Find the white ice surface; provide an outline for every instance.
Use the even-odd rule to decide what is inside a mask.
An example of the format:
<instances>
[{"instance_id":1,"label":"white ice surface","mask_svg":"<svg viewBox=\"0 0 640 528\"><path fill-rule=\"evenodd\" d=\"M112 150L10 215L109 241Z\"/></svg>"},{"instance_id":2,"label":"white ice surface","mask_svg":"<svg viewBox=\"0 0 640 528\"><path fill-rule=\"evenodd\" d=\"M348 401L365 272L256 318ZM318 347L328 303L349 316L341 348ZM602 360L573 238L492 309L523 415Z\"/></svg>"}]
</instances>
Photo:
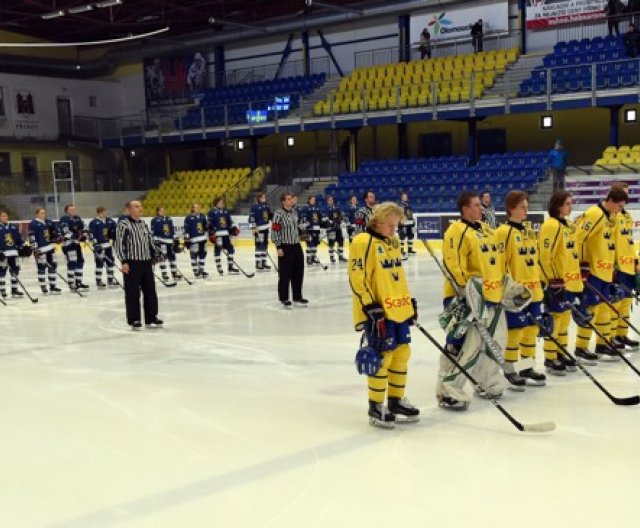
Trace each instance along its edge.
<instances>
[{"instance_id":1,"label":"white ice surface","mask_svg":"<svg viewBox=\"0 0 640 528\"><path fill-rule=\"evenodd\" d=\"M359 339L352 329L350 292L345 267L307 270L304 293L311 301L309 309L282 310L276 300L276 273L218 278L209 254L210 279L170 289L158 285L164 329L132 333L125 325L122 290L95 291L91 261L84 280L93 287L85 301L68 292L32 304L25 298L0 309L2 344L0 351L0 527L94 528L307 527L551 527L637 527L640 510L640 408L616 407L580 372L549 380L547 387L506 394L501 403L521 422L556 421L557 431L540 435L517 432L489 402L475 399L467 413L452 413L436 408L434 393L438 352L415 329L407 396L423 410L420 423L386 431L368 426L365 378L358 376L352 363ZM412 291L419 300L422 324L442 339L435 320L441 303L441 279L429 257L423 252L407 263ZM589 368L617 396L640 393L640 378L622 363ZM23 267L24 284L37 294L34 262L29 259ZM249 248L239 250L239 263L248 270L254 268ZM190 274L185 255L180 255L180 268ZM628 357L640 367L640 353Z\"/></svg>"}]
</instances>

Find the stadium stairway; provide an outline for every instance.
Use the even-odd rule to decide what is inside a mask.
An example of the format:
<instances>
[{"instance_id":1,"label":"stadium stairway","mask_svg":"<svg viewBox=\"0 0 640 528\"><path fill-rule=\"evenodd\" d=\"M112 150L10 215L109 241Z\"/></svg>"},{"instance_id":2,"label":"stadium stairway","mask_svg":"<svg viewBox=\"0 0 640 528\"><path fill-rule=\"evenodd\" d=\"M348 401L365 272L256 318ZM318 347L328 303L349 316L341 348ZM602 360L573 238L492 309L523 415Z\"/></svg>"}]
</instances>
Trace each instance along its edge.
<instances>
[{"instance_id":1,"label":"stadium stairway","mask_svg":"<svg viewBox=\"0 0 640 528\"><path fill-rule=\"evenodd\" d=\"M300 194L298 201L300 205L308 203L307 202L308 197L313 195L315 196L320 195L324 196L326 193L326 187L332 183L336 183L334 178L323 178L318 180L313 181L310 186L306 188L304 192Z\"/></svg>"},{"instance_id":2,"label":"stadium stairway","mask_svg":"<svg viewBox=\"0 0 640 528\"><path fill-rule=\"evenodd\" d=\"M337 90L341 80L341 77L335 77L326 80L323 86L315 90L310 96L303 99L301 103L300 107L290 112L290 117L312 116L314 105L319 101L325 100L330 92L334 90Z\"/></svg>"},{"instance_id":3,"label":"stadium stairway","mask_svg":"<svg viewBox=\"0 0 640 528\"><path fill-rule=\"evenodd\" d=\"M503 97L505 92L506 77L508 76L508 89L510 97L517 97L519 93L520 82L531 77L531 73L535 67L541 65L546 52L541 53L533 53L518 57L516 62L508 65L506 74L500 75L496 78L494 86L486 90L484 97L487 98Z\"/></svg>"}]
</instances>

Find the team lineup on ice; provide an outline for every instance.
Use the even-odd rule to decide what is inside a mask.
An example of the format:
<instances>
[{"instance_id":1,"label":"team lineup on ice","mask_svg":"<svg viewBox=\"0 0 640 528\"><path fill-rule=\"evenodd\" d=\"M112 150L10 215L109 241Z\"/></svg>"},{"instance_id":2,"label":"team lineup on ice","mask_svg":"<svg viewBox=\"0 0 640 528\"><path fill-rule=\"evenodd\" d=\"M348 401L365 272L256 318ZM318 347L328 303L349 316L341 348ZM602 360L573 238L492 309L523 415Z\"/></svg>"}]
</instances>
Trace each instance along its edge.
<instances>
[{"instance_id":1,"label":"team lineup on ice","mask_svg":"<svg viewBox=\"0 0 640 528\"><path fill-rule=\"evenodd\" d=\"M571 195L557 190L551 198L548 217L537 234L527 223L527 195L516 190L507 196L508 222L494 229L482 221L486 214L477 195L466 191L459 196L460 219L450 224L439 251L433 242L416 241L409 203L376 203L372 193L346 217L313 207L297 213L300 231L308 240L304 292L310 303L284 303L276 294L278 255L283 231L259 196L251 216L256 247L233 247L236 226L221 203L205 217L196 206L185 222L186 252L178 242L169 218L159 214L151 223L157 260L155 268L162 324L149 324L143 333L129 331L123 316L121 257L116 225L101 209L86 228L70 207L58 225L47 219L43 209L31 223L28 243L2 216L3 241L15 236L15 248L3 248L5 267L0 267L4 321L18 339L5 348L6 373L18 369L32 382L51 369L52 379L37 390L11 388L11 401L55 407L70 405L64 393L83 394L88 382L90 406L76 410L86 420L93 416L107 426L119 422L121 413L133 418L147 412L164 432L185 420L189 429L211 428L211 410L203 410L196 394L212 396L237 418L246 413L274 425L282 419L301 436L309 421L297 426L271 410L281 402L293 416L315 408L325 423L339 413L336 423L358 432L364 415L372 425L424 440L428 430L451 427L495 435L511 427L523 432L561 434L583 427L584 409L592 406L603 413L603 403L629 407L640 403L635 384L640 373L634 364L638 329L631 311L637 288L633 222L624 208L627 198L625 186L614 185L603 201L570 222ZM107 526L119 515L95 496L88 501L94 512L58 526ZM231 418L222 435L246 444L250 428ZM179 404L162 398L166 406L180 405L177 417L161 411L151 394L177 391ZM237 378L245 375L242 385L268 379L277 386L259 395L241 391ZM99 450L108 449L104 464L116 463L108 452L118 434L112 430L96 441ZM216 274L207 274L207 241L213 242ZM294 394L305 386L313 397L298 409ZM34 442L28 433L13 430L8 440ZM139 505L127 494L123 508L133 517ZM47 450L54 468L64 460L53 448ZM53 419L43 421L55 437L62 433ZM68 260L56 255L54 242L61 241ZM177 500L174 506L190 508L192 500ZM96 288L83 283L94 271ZM266 443L269 454L279 442L273 438ZM301 446L315 446L315 440L303 439ZM69 513L63 500L60 516Z\"/></svg>"}]
</instances>

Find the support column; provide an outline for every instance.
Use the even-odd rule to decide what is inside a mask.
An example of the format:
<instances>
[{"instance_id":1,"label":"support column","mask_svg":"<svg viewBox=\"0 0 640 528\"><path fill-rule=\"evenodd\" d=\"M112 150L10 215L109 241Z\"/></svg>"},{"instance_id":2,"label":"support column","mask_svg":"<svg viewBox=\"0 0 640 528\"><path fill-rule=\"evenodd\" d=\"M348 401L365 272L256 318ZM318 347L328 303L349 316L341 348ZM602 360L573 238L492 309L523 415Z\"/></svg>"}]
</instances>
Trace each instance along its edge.
<instances>
[{"instance_id":1,"label":"support column","mask_svg":"<svg viewBox=\"0 0 640 528\"><path fill-rule=\"evenodd\" d=\"M397 123L398 143L398 149L397 147L398 159L407 158L408 154L407 135L407 127L406 123Z\"/></svg>"},{"instance_id":2,"label":"support column","mask_svg":"<svg viewBox=\"0 0 640 528\"><path fill-rule=\"evenodd\" d=\"M471 164L475 164L477 160L477 119L472 117L468 119L468 146L467 151L469 159Z\"/></svg>"},{"instance_id":3,"label":"support column","mask_svg":"<svg viewBox=\"0 0 640 528\"><path fill-rule=\"evenodd\" d=\"M518 0L519 23L520 37L519 50L522 55L527 54L527 31L526 27L527 23L527 18L526 14L527 4L526 0Z\"/></svg>"},{"instance_id":4,"label":"support column","mask_svg":"<svg viewBox=\"0 0 640 528\"><path fill-rule=\"evenodd\" d=\"M170 152L168 148L165 148L164 151L165 174L165 177L168 178L171 174L171 157Z\"/></svg>"},{"instance_id":5,"label":"support column","mask_svg":"<svg viewBox=\"0 0 640 528\"><path fill-rule=\"evenodd\" d=\"M410 31L410 19L409 15L402 15L398 17L398 32L399 40L398 44L399 50L398 62L408 62L411 58L411 53L410 46L411 42Z\"/></svg>"},{"instance_id":6,"label":"support column","mask_svg":"<svg viewBox=\"0 0 640 528\"><path fill-rule=\"evenodd\" d=\"M288 38L287 42L283 51L279 65L275 75L275 79L279 79L282 73L285 64L288 58L291 53L293 40L294 40L294 35L295 34L291 33Z\"/></svg>"},{"instance_id":7,"label":"support column","mask_svg":"<svg viewBox=\"0 0 640 528\"><path fill-rule=\"evenodd\" d=\"M610 124L609 145L619 147L619 118L621 106L620 105L616 105L609 108L610 114Z\"/></svg>"},{"instance_id":8,"label":"support column","mask_svg":"<svg viewBox=\"0 0 640 528\"><path fill-rule=\"evenodd\" d=\"M214 49L214 63L215 81L215 85L218 89L224 87L225 83L225 75L226 71L225 60L225 53L223 45L217 45Z\"/></svg>"},{"instance_id":9,"label":"support column","mask_svg":"<svg viewBox=\"0 0 640 528\"><path fill-rule=\"evenodd\" d=\"M254 136L250 138L250 143L249 148L250 146L249 157L249 166L252 171L256 169L258 165L258 138Z\"/></svg>"},{"instance_id":10,"label":"support column","mask_svg":"<svg viewBox=\"0 0 640 528\"><path fill-rule=\"evenodd\" d=\"M358 162L358 135L359 129L349 129L349 172L354 172L358 170L359 163Z\"/></svg>"},{"instance_id":11,"label":"support column","mask_svg":"<svg viewBox=\"0 0 640 528\"><path fill-rule=\"evenodd\" d=\"M302 51L303 63L304 75L307 76L311 75L310 53L309 40L309 31L304 31L301 36L302 44Z\"/></svg>"}]
</instances>

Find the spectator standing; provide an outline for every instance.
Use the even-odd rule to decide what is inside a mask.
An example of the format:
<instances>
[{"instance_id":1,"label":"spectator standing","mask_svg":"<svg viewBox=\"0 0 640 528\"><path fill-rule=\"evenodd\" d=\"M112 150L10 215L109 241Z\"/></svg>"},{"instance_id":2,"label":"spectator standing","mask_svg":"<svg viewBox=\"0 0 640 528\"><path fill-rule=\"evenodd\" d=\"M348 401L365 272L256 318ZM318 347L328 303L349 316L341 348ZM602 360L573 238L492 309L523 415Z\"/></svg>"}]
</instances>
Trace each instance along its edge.
<instances>
[{"instance_id":1,"label":"spectator standing","mask_svg":"<svg viewBox=\"0 0 640 528\"><path fill-rule=\"evenodd\" d=\"M288 294L291 288L293 296L293 302L301 306L307 306L308 301L302 297L302 287L304 276L304 258L299 235L297 214L295 210L295 197L290 193L285 192L280 196L282 207L274 213L272 225L272 240L277 248L279 277L278 284L278 298L285 308L289 309L293 306Z\"/></svg>"},{"instance_id":2,"label":"spectator standing","mask_svg":"<svg viewBox=\"0 0 640 528\"><path fill-rule=\"evenodd\" d=\"M480 194L481 208L482 214L481 221L485 223L492 229L496 229L497 226L495 209L492 204L492 198L490 192L486 190Z\"/></svg>"},{"instance_id":3,"label":"spectator standing","mask_svg":"<svg viewBox=\"0 0 640 528\"><path fill-rule=\"evenodd\" d=\"M628 28L627 32L624 37L624 43L627 54L632 58L636 58L640 51L640 33L634 24L630 24Z\"/></svg>"},{"instance_id":4,"label":"spectator standing","mask_svg":"<svg viewBox=\"0 0 640 528\"><path fill-rule=\"evenodd\" d=\"M421 33L420 38L420 45L419 50L420 48L421 59L424 59L426 56L429 60L431 57L431 36L426 26Z\"/></svg>"},{"instance_id":5,"label":"spectator standing","mask_svg":"<svg viewBox=\"0 0 640 528\"><path fill-rule=\"evenodd\" d=\"M471 26L471 34L473 47L475 52L479 52L483 51L483 22L480 18L476 23Z\"/></svg>"},{"instance_id":6,"label":"spectator standing","mask_svg":"<svg viewBox=\"0 0 640 528\"><path fill-rule=\"evenodd\" d=\"M549 167L553 180L553 190L560 190L564 189L566 170L567 153L561 141L562 140L557 140L553 149L550 151L548 159Z\"/></svg>"},{"instance_id":7,"label":"spectator standing","mask_svg":"<svg viewBox=\"0 0 640 528\"><path fill-rule=\"evenodd\" d=\"M615 31L616 36L619 36L619 16L625 6L621 6L620 0L608 0L605 8L605 12L607 17L608 34L612 36Z\"/></svg>"},{"instance_id":8,"label":"spectator standing","mask_svg":"<svg viewBox=\"0 0 640 528\"><path fill-rule=\"evenodd\" d=\"M115 247L117 257L122 263L122 270L124 281L126 312L127 322L133 330L141 330L140 295L141 290L144 297L144 312L145 326L151 328L162 328L163 322L157 317L158 303L153 270L154 259L160 256L153 243L151 234L147 225L141 218L142 214L142 204L138 201L131 201L127 210L128 216L120 221L117 225Z\"/></svg>"}]
</instances>

